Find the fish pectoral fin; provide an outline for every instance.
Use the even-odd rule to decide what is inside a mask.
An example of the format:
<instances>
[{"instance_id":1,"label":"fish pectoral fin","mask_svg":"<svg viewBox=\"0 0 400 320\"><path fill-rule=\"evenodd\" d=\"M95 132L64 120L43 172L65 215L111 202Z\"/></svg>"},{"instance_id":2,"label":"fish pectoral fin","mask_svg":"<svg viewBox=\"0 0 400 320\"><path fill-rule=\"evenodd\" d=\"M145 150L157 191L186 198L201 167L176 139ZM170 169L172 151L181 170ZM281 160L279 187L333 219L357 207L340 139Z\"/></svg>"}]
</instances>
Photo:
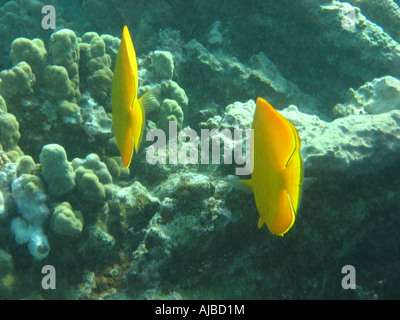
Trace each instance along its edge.
<instances>
[{"instance_id":1,"label":"fish pectoral fin","mask_svg":"<svg viewBox=\"0 0 400 320\"><path fill-rule=\"evenodd\" d=\"M250 179L246 180L242 179L240 179L236 176L232 175L230 175L221 180L226 182L232 187L236 189L240 190L246 193L251 194L253 193L253 187L252 180Z\"/></svg>"},{"instance_id":2,"label":"fish pectoral fin","mask_svg":"<svg viewBox=\"0 0 400 320\"><path fill-rule=\"evenodd\" d=\"M261 215L258 221L258 229L262 229L261 228L264 224L265 223L263 219L261 217Z\"/></svg>"},{"instance_id":3,"label":"fish pectoral fin","mask_svg":"<svg viewBox=\"0 0 400 320\"><path fill-rule=\"evenodd\" d=\"M158 100L156 98L152 92L152 90L149 90L143 94L139 100L139 102L142 107L145 111L147 113L149 113L153 111L158 110L160 105Z\"/></svg>"}]
</instances>

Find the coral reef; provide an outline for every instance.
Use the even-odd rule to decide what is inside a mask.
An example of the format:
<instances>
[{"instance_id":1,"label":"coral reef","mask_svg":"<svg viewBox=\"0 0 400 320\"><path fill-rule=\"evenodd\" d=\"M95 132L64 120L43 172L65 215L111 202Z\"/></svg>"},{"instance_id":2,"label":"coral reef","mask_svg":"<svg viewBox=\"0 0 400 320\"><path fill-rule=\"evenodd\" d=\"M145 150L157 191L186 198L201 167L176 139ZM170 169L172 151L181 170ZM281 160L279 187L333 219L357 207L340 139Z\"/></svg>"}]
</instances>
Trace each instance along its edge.
<instances>
[{"instance_id":1,"label":"coral reef","mask_svg":"<svg viewBox=\"0 0 400 320\"><path fill-rule=\"evenodd\" d=\"M31 95L33 92L33 76L31 68L25 61L22 61L9 70L2 71L0 74L0 93L6 100L14 98L17 96L20 97L25 97Z\"/></svg>"},{"instance_id":2,"label":"coral reef","mask_svg":"<svg viewBox=\"0 0 400 320\"><path fill-rule=\"evenodd\" d=\"M75 185L75 174L71 165L68 161L66 153L63 147L59 145L55 144L52 144L44 146L39 156L42 167L42 173L44 180L48 183L50 192L56 195L62 195L70 191Z\"/></svg>"},{"instance_id":3,"label":"coral reef","mask_svg":"<svg viewBox=\"0 0 400 320\"><path fill-rule=\"evenodd\" d=\"M12 42L18 37L45 39L49 35L48 31L44 30L38 21L42 20L41 8L46 4L55 4L54 0L44 2L40 1L18 0L12 1L4 1L0 7L0 41L1 45L0 54L0 65L2 70L5 69L9 62L9 49ZM62 22L59 19L58 22Z\"/></svg>"},{"instance_id":4,"label":"coral reef","mask_svg":"<svg viewBox=\"0 0 400 320\"><path fill-rule=\"evenodd\" d=\"M0 250L0 299L9 299L15 296L18 286L15 267L14 268L12 256L7 252L3 250Z\"/></svg>"},{"instance_id":5,"label":"coral reef","mask_svg":"<svg viewBox=\"0 0 400 320\"><path fill-rule=\"evenodd\" d=\"M389 76L378 78L365 84L356 90L350 88L347 93L347 98L345 103L336 105L333 112L340 116L345 116L353 114L379 114L400 109L400 81L396 78Z\"/></svg>"},{"instance_id":6,"label":"coral reef","mask_svg":"<svg viewBox=\"0 0 400 320\"><path fill-rule=\"evenodd\" d=\"M45 258L49 254L50 246L48 240L43 230L43 225L50 214L49 210L45 203L47 199L43 184L39 177L32 175L24 174L12 182L12 194L17 206L21 217L14 218L11 223L10 230L15 236L16 243L20 245L27 243L30 254L36 259L40 260Z\"/></svg>"},{"instance_id":7,"label":"coral reef","mask_svg":"<svg viewBox=\"0 0 400 320\"><path fill-rule=\"evenodd\" d=\"M0 217L2 217L4 215L5 211L4 197L2 192L0 190Z\"/></svg>"},{"instance_id":8,"label":"coral reef","mask_svg":"<svg viewBox=\"0 0 400 320\"><path fill-rule=\"evenodd\" d=\"M11 151L15 151L19 154L22 154L17 144L20 138L19 125L14 115L9 113L0 113L0 141L3 147L4 151L8 152Z\"/></svg>"},{"instance_id":9,"label":"coral reef","mask_svg":"<svg viewBox=\"0 0 400 320\"><path fill-rule=\"evenodd\" d=\"M83 64L83 69L80 73L82 78L86 79L88 88L90 92L91 97L101 104L107 105L107 106L110 111L110 104L111 92L113 73L111 69L112 63L111 56L106 52L107 48L106 43L103 38L94 32L88 32L83 35L80 42L79 47L81 53ZM107 37L106 38L108 46L112 48L116 46L113 41L113 38ZM114 54L114 60L116 57Z\"/></svg>"},{"instance_id":10,"label":"coral reef","mask_svg":"<svg viewBox=\"0 0 400 320\"><path fill-rule=\"evenodd\" d=\"M396 158L399 152L396 142L400 133L399 123L400 119L400 114L399 110L375 115L362 115L340 118L328 123L321 120L317 116L301 115L295 107L290 107L282 112L298 129L303 144L302 153L306 175L312 177L322 174L338 174L345 171L348 177L366 174L370 171L370 164L374 162L374 168L378 171L390 167L396 163Z\"/></svg>"},{"instance_id":11,"label":"coral reef","mask_svg":"<svg viewBox=\"0 0 400 320\"><path fill-rule=\"evenodd\" d=\"M152 64L152 68L153 68L156 75L161 79L172 79L174 72L174 66L173 57L171 53L167 51L155 51L149 54Z\"/></svg>"},{"instance_id":12,"label":"coral reef","mask_svg":"<svg viewBox=\"0 0 400 320\"><path fill-rule=\"evenodd\" d=\"M392 38L398 42L400 41L400 23L399 25L400 9L399 4L394 1L390 0L379 1L379 0L364 1L362 0L350 0L348 2L355 6L360 8L362 12L367 18L383 28Z\"/></svg>"},{"instance_id":13,"label":"coral reef","mask_svg":"<svg viewBox=\"0 0 400 320\"><path fill-rule=\"evenodd\" d=\"M83 120L81 112L81 108L76 104L72 102L65 100L59 100L55 103L48 100L46 100L40 109L41 112L46 115L48 123L57 126L59 123L64 124L82 124Z\"/></svg>"},{"instance_id":14,"label":"coral reef","mask_svg":"<svg viewBox=\"0 0 400 320\"><path fill-rule=\"evenodd\" d=\"M43 74L44 84L43 82L44 89L48 98L55 102L62 100L73 100L78 93L75 91L75 87L74 82L70 80L67 69L64 66L50 65L44 69Z\"/></svg>"},{"instance_id":15,"label":"coral reef","mask_svg":"<svg viewBox=\"0 0 400 320\"><path fill-rule=\"evenodd\" d=\"M27 62L32 69L32 72L39 77L41 76L41 73L47 61L47 52L45 48L44 42L40 39L36 38L32 40L25 38L16 38L11 44L11 50L10 54L12 62L15 65L23 61Z\"/></svg>"},{"instance_id":16,"label":"coral reef","mask_svg":"<svg viewBox=\"0 0 400 320\"><path fill-rule=\"evenodd\" d=\"M68 202L64 202L56 206L52 214L50 222L50 227L56 234L61 235L70 236L81 233L83 228L83 217L80 211L74 211L70 204Z\"/></svg>"},{"instance_id":17,"label":"coral reef","mask_svg":"<svg viewBox=\"0 0 400 320\"><path fill-rule=\"evenodd\" d=\"M7 107L3 97L1 95L0 97L0 113L7 113Z\"/></svg>"},{"instance_id":18,"label":"coral reef","mask_svg":"<svg viewBox=\"0 0 400 320\"><path fill-rule=\"evenodd\" d=\"M107 114L104 107L100 105L96 104L91 97L83 106L82 110L82 115L84 119L83 129L85 132L90 142L99 141L103 143L113 137L112 128L112 120Z\"/></svg>"},{"instance_id":19,"label":"coral reef","mask_svg":"<svg viewBox=\"0 0 400 320\"><path fill-rule=\"evenodd\" d=\"M199 95L193 97L195 105L201 105L203 100L212 100L221 105L225 105L232 101L247 100L257 96L269 97L269 101L278 108L291 103L304 106L307 110L314 111L318 109L318 101L312 97L301 92L297 85L286 79L282 76L275 65L262 53L252 56L249 62L249 66L239 62L234 57L224 54L216 53L214 54L208 51L202 44L195 40L192 40L184 45L185 62L180 65L182 72L186 75L182 84L186 87L196 86L199 87L197 91ZM207 74L207 80L199 81L194 73Z\"/></svg>"},{"instance_id":20,"label":"coral reef","mask_svg":"<svg viewBox=\"0 0 400 320\"><path fill-rule=\"evenodd\" d=\"M15 171L16 177L18 177L24 174L30 174L30 175L34 174L35 168L36 170L36 165L34 161L31 156L23 156L19 158L16 163L16 173Z\"/></svg>"},{"instance_id":21,"label":"coral reef","mask_svg":"<svg viewBox=\"0 0 400 320\"><path fill-rule=\"evenodd\" d=\"M85 200L98 203L103 203L106 199L107 191L110 189L106 186L112 184L112 177L109 172L107 167L100 159L96 154L90 154L84 159L75 158L72 162L72 166L74 169L74 174L75 174L79 192L81 197Z\"/></svg>"},{"instance_id":22,"label":"coral reef","mask_svg":"<svg viewBox=\"0 0 400 320\"><path fill-rule=\"evenodd\" d=\"M170 121L173 121L177 123L178 130L182 130L183 119L184 117L182 109L179 105L175 100L165 99L160 107L159 116L159 127L166 132L168 131L168 126Z\"/></svg>"}]
</instances>

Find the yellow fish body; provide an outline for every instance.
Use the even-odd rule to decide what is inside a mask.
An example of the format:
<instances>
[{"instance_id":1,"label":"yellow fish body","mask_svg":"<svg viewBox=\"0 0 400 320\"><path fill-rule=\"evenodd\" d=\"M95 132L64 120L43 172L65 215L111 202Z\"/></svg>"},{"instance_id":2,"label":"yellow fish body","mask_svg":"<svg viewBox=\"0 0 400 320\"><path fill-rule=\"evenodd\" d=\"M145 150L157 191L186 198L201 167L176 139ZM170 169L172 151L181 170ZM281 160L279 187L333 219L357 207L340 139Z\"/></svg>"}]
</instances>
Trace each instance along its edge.
<instances>
[{"instance_id":1,"label":"yellow fish body","mask_svg":"<svg viewBox=\"0 0 400 320\"><path fill-rule=\"evenodd\" d=\"M253 191L257 208L260 215L258 229L265 223L272 234L283 235L293 226L300 201L302 188L303 174L302 160L300 154L300 141L298 133L294 126L265 100L258 98L252 127L254 131L254 135L253 139L254 145L254 165L251 180L246 181Z\"/></svg>"},{"instance_id":2,"label":"yellow fish body","mask_svg":"<svg viewBox=\"0 0 400 320\"><path fill-rule=\"evenodd\" d=\"M112 111L114 132L118 148L121 154L122 160L125 167L129 167L134 152L138 150L145 122L145 113L142 98L138 100L138 84L139 86L137 60L131 37L126 25L123 30L123 33L115 64L114 74L112 86Z\"/></svg>"}]
</instances>

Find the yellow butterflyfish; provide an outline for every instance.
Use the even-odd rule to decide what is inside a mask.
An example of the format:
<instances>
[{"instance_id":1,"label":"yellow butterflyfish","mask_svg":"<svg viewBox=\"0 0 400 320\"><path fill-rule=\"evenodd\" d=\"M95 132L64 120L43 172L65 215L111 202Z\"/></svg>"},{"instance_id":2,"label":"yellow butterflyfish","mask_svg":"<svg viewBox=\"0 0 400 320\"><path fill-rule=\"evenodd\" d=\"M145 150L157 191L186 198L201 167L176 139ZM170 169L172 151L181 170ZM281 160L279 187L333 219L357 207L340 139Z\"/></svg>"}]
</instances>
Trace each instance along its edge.
<instances>
[{"instance_id":1,"label":"yellow butterflyfish","mask_svg":"<svg viewBox=\"0 0 400 320\"><path fill-rule=\"evenodd\" d=\"M299 135L295 127L282 115L277 111L266 101L258 97L252 127L253 131L253 156L254 162L252 176L251 180L238 180L241 184L245 183L253 190L255 201L260 217L258 223L258 229L265 223L272 234L283 235L293 226L300 202L303 178L303 168L300 153L300 140Z\"/></svg>"},{"instance_id":2,"label":"yellow butterflyfish","mask_svg":"<svg viewBox=\"0 0 400 320\"><path fill-rule=\"evenodd\" d=\"M125 167L129 167L134 152L138 150L145 123L145 104L149 101L151 104L151 99L147 93L138 100L138 87L139 83L138 74L138 68L136 55L130 34L127 26L124 26L123 33L116 60L112 85L112 111L114 132L118 148L121 153L122 161Z\"/></svg>"}]
</instances>

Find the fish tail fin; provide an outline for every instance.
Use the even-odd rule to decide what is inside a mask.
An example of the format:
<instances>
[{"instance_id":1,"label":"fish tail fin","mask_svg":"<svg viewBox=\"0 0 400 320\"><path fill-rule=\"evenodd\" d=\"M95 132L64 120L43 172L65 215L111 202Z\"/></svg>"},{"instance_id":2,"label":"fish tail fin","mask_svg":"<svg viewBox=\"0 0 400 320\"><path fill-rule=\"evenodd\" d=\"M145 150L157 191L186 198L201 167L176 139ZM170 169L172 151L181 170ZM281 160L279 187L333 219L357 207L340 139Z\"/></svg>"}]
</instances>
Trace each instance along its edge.
<instances>
[{"instance_id":1,"label":"fish tail fin","mask_svg":"<svg viewBox=\"0 0 400 320\"><path fill-rule=\"evenodd\" d=\"M252 194L253 192L253 184L251 179L246 180L242 179L240 179L236 176L232 175L230 175L221 180L223 180L228 183L228 184L236 189L240 190L247 193Z\"/></svg>"},{"instance_id":2,"label":"fish tail fin","mask_svg":"<svg viewBox=\"0 0 400 320\"><path fill-rule=\"evenodd\" d=\"M149 113L153 111L158 110L159 106L159 102L158 101L152 92L152 90L149 90L143 94L139 100L139 102L142 107L145 111L147 113Z\"/></svg>"}]
</instances>

